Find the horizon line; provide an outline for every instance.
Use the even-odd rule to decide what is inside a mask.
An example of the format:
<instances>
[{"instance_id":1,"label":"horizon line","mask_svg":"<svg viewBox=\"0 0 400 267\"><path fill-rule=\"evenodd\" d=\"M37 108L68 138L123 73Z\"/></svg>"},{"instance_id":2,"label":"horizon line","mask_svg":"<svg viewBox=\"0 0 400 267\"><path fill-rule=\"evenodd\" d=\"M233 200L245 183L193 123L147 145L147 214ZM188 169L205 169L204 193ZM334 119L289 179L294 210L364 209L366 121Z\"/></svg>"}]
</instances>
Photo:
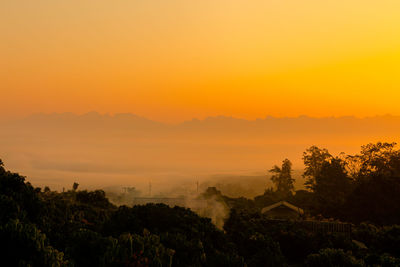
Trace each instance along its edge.
<instances>
[{"instance_id":1,"label":"horizon line","mask_svg":"<svg viewBox=\"0 0 400 267\"><path fill-rule=\"evenodd\" d=\"M80 113L76 112L67 111L63 112L35 112L25 115L14 116L6 117L8 116L1 117L0 115L0 120L21 120L30 118L36 116L66 115L70 115L78 117L82 117L90 115L95 115L103 117L109 117L114 118L120 116L130 116L146 120L163 124L172 125L177 125L189 122L198 121L202 122L209 119L222 118L237 120L248 121L255 121L271 119L298 119L302 118L319 119L342 119L347 118L360 119L385 118L400 118L400 116L387 113L385 114L378 114L371 116L367 116L345 115L337 116L333 115L327 116L315 116L303 114L296 116L281 116L267 115L263 117L259 117L252 119L231 115L214 115L206 116L202 118L194 117L190 119L186 119L175 122L167 122L163 120L154 119L131 112L106 112L102 113L98 111L92 111Z\"/></svg>"}]
</instances>

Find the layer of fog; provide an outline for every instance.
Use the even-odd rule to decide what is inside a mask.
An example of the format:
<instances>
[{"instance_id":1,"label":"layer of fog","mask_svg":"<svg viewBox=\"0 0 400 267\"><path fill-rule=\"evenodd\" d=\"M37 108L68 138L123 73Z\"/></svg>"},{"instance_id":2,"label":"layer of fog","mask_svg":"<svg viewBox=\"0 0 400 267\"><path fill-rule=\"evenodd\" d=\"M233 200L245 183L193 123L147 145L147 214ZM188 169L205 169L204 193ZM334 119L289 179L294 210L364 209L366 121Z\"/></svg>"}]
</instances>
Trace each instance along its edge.
<instances>
[{"instance_id":1,"label":"layer of fog","mask_svg":"<svg viewBox=\"0 0 400 267\"><path fill-rule=\"evenodd\" d=\"M121 114L113 116L93 113L78 116L70 113L63 114L41 114L22 119L2 122L0 128L0 157L9 169L24 175L36 186L49 186L54 189L70 188L74 182L78 182L81 188L93 189L104 188L120 190L125 187L133 187L144 195L186 195L190 192L197 191L197 181L201 190L209 186L215 186L228 195L252 197L262 193L266 187L271 186L267 172L274 164L280 164L283 159L288 158L293 162L297 180L296 187L301 187L302 152L311 145L325 147L335 154L341 152L356 153L364 143L379 141L396 141L400 133L400 118L389 116L359 119L354 117L332 118L311 118L303 116L296 118L268 118L251 121L226 117L215 117L202 120L194 120L176 125L167 125L129 114ZM153 187L149 193L149 183Z\"/></svg>"}]
</instances>

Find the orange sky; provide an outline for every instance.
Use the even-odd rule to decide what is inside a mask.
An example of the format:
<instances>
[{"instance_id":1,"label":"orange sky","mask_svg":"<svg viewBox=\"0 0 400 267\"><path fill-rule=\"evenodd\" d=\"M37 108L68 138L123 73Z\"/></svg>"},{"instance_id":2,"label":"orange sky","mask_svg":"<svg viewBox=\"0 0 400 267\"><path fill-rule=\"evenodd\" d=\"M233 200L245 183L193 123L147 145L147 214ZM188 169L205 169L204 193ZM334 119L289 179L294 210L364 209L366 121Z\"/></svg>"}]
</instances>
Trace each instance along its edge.
<instances>
[{"instance_id":1,"label":"orange sky","mask_svg":"<svg viewBox=\"0 0 400 267\"><path fill-rule=\"evenodd\" d=\"M95 110L104 113L130 112L160 121L175 122L196 117L201 118L214 115L229 115L252 119L268 115L283 116L297 116L303 114L314 116L337 116L346 115L367 116L389 113L400 116L400 1L396 0L283 0L244 1L234 0L204 0L200 1L176 0L117 1L101 0L74 0L62 1L46 0L26 1L4 0L0 2L0 100L0 116L17 116L40 112L71 112L82 113Z\"/></svg>"}]
</instances>

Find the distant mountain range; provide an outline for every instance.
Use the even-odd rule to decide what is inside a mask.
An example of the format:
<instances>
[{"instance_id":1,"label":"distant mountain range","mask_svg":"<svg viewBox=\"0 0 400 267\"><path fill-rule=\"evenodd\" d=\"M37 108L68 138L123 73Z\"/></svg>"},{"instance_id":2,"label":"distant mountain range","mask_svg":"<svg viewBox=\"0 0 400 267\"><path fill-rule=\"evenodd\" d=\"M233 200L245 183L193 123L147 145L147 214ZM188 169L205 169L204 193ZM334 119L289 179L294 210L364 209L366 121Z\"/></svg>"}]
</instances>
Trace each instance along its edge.
<instances>
[{"instance_id":1,"label":"distant mountain range","mask_svg":"<svg viewBox=\"0 0 400 267\"><path fill-rule=\"evenodd\" d=\"M399 133L400 127L400 116L390 116L392 115L361 118L351 117L329 117L315 118L306 116L292 117L284 117L280 118L269 116L263 119L247 120L224 116L209 117L203 120L194 119L175 125L166 124L154 121L130 113L111 115L105 114L103 115L96 112L92 112L81 115L69 113L35 114L23 119L15 120L1 127L29 127L33 130L43 128L55 130L65 130L71 127L77 128L84 131L95 131L101 129L106 129L111 132L121 132L132 131L151 132L155 130L163 130L167 132L182 133L194 132L208 135L218 133L233 135L249 134L253 136L261 135L284 136L302 135L306 136L335 135L351 135L356 134L367 135L383 134L385 135Z\"/></svg>"}]
</instances>

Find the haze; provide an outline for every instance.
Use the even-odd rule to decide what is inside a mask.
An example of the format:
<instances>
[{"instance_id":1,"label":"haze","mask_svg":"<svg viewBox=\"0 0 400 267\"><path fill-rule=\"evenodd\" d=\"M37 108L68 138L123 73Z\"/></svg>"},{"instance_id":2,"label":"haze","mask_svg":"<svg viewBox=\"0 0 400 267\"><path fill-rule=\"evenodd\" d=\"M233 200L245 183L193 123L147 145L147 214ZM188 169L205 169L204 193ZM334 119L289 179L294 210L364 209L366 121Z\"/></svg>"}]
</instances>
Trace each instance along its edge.
<instances>
[{"instance_id":1,"label":"haze","mask_svg":"<svg viewBox=\"0 0 400 267\"><path fill-rule=\"evenodd\" d=\"M256 120L246 120L229 117L210 117L204 120L193 120L175 125L161 123L131 114L118 114L114 116L93 112L81 115L69 113L38 114L21 119L2 122L0 129L1 157L8 167L29 177L29 181L38 186L50 186L55 189L70 188L73 182L79 182L83 188L94 188L116 186L133 186L147 194L149 182L152 182L153 194L174 189L182 193L188 190L195 190L197 181L204 185L229 184L237 183L247 195L261 194L266 186L270 186L268 171L274 164L280 164L283 159L288 158L294 163L297 188L302 188L303 179L299 176L303 167L301 159L303 150L313 145L327 148L334 154L345 152L350 154L359 152L360 146L369 142L397 140L400 134L400 117L391 116L375 117L361 119L353 117L329 118L313 118L309 117L283 118L268 117Z\"/></svg>"},{"instance_id":2,"label":"haze","mask_svg":"<svg viewBox=\"0 0 400 267\"><path fill-rule=\"evenodd\" d=\"M326 147L334 153L356 153L361 145L376 141L397 141L399 132L400 62L400 2L395 0L371 1L367 0L327 1L260 1L222 0L188 1L179 0L117 1L94 1L6 0L0 2L0 27L1 31L0 54L0 156L9 168L28 176L30 181L39 186L49 185L55 189L70 187L75 180L85 187L128 185L144 189L152 182L154 188L163 188L167 185L183 183L192 188L197 180L208 182L239 177L267 182L266 171L274 165L289 157L300 174L302 152L311 145Z\"/></svg>"}]
</instances>

